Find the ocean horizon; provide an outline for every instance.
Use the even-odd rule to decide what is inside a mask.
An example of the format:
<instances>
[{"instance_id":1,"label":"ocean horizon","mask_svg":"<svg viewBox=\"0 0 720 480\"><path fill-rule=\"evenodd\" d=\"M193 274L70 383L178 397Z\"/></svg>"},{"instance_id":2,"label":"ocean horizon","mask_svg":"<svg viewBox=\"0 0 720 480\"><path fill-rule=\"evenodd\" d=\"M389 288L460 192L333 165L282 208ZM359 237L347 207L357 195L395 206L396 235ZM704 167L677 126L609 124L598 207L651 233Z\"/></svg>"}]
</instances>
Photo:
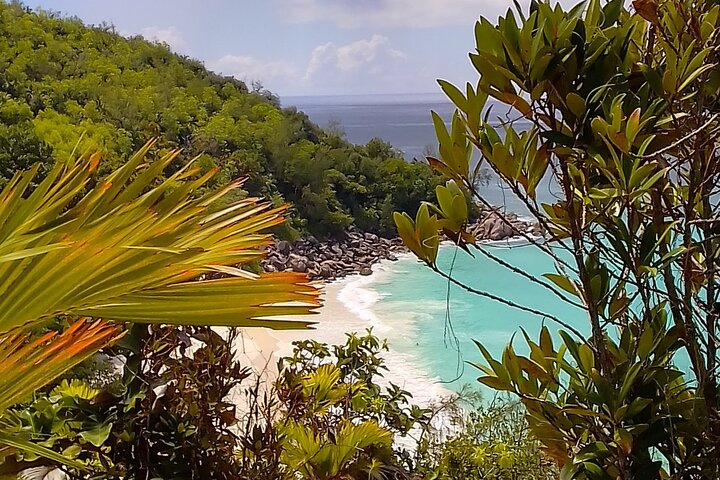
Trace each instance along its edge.
<instances>
[{"instance_id":1,"label":"ocean horizon","mask_svg":"<svg viewBox=\"0 0 720 480\"><path fill-rule=\"evenodd\" d=\"M307 114L310 119L323 128L331 127L343 131L347 140L355 144L364 144L374 138L380 138L386 141L402 152L407 160L423 159L427 149L432 149L435 143L435 135L430 112L435 110L446 122L451 118L454 107L442 93L427 93L423 94L334 95L287 97L281 97L281 103L283 107L293 106Z\"/></svg>"}]
</instances>

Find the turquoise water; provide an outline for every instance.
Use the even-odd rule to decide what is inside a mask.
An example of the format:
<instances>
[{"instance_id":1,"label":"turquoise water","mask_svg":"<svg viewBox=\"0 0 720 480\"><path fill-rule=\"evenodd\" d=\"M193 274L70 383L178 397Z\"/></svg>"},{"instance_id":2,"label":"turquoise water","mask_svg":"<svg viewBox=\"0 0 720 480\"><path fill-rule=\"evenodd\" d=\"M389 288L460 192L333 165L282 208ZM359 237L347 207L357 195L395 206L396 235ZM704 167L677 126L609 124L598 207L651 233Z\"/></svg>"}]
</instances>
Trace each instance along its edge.
<instances>
[{"instance_id":1,"label":"turquoise water","mask_svg":"<svg viewBox=\"0 0 720 480\"><path fill-rule=\"evenodd\" d=\"M391 328L390 349L409 354L415 363L437 381L444 382L449 390L459 390L463 384L471 383L478 386L476 379L480 372L465 362L482 362L482 356L472 340L478 340L495 356L500 356L504 347L515 336L516 351L525 351L521 326L536 340L543 323L554 333L563 328L553 322L468 292L448 282L409 255L388 267L369 287L378 293L379 298L373 310L380 321ZM581 310L562 301L543 288L479 254L474 258L451 245L440 249L438 264L443 271L449 271L454 259L453 276L475 288L551 314L570 324L584 334L589 333L588 321ZM496 256L536 277L555 271L552 260L533 245L484 245Z\"/></svg>"},{"instance_id":2,"label":"turquoise water","mask_svg":"<svg viewBox=\"0 0 720 480\"><path fill-rule=\"evenodd\" d=\"M389 337L391 351L400 352L428 376L425 381L442 384L449 390L459 391L466 384L473 385L489 398L496 393L475 381L482 373L467 362L486 364L473 340L481 342L496 359L511 340L517 352L526 354L528 350L521 329L525 329L532 340L537 341L541 327L546 324L555 338L562 327L553 321L468 292L444 279L408 254L395 263L389 264L363 287L373 291L377 302L371 307L377 323L386 327L377 333ZM587 336L591 332L586 315L582 310L563 301L542 287L477 253L474 258L456 247L448 245L440 248L438 266L444 272L452 271L453 277L474 288L555 316ZM482 247L506 262L536 277L555 271L552 259L535 247L524 243L497 243ZM685 351L679 351L674 362L681 371L690 372L689 359ZM417 370L408 368L407 375ZM397 378L403 372L394 372Z\"/></svg>"}]
</instances>

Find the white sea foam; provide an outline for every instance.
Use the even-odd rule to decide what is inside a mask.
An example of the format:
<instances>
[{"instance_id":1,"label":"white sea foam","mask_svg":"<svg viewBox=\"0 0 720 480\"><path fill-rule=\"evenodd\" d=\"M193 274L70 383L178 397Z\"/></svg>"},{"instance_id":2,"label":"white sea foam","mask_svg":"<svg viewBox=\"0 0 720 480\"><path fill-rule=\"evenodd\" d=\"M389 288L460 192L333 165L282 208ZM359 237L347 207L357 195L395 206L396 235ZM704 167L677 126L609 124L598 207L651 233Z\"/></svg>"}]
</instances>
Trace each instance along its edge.
<instances>
[{"instance_id":1,"label":"white sea foam","mask_svg":"<svg viewBox=\"0 0 720 480\"><path fill-rule=\"evenodd\" d=\"M431 377L412 353L399 351L392 346L401 343L406 343L413 338L417 338L412 313L408 312L404 314L392 313L392 320L389 315L381 313L379 302L386 295L376 289L376 285L386 279L395 264L385 261L375 265L371 276L352 276L340 281L344 283L337 294L337 299L356 317L365 325L373 328L373 334L381 338L387 338L391 351L383 356L388 370L384 375L386 382L395 384L411 393L415 402L423 406L427 406L452 393L439 383L439 379ZM396 269L392 274L399 274Z\"/></svg>"}]
</instances>

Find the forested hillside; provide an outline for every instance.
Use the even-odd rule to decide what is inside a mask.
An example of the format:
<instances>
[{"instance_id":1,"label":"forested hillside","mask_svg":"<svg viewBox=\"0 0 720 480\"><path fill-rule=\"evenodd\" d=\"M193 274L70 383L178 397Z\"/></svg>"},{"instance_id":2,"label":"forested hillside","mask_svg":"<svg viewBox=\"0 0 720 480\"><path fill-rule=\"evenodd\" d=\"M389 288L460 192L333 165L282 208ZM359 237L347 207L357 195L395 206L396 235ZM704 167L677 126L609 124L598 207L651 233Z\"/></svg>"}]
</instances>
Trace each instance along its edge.
<instances>
[{"instance_id":1,"label":"forested hillside","mask_svg":"<svg viewBox=\"0 0 720 480\"><path fill-rule=\"evenodd\" d=\"M211 73L198 61L174 54L164 45L152 43L138 37L127 39L115 33L113 27L86 27L81 21L46 12L35 13L19 4L0 3L0 182L4 183L14 172L41 161L47 169L50 159L68 158L79 143L80 150L92 148L104 151L110 169L153 137L159 137L161 149L179 147L183 150L173 168L195 157L202 169L220 168L220 182L247 176L245 189L249 195L260 195L293 205L290 235L300 230L322 236L339 232L352 222L362 229L388 235L392 232L391 212L416 210L420 202L431 198L437 179L424 164L408 163L390 146L376 139L364 146L352 146L337 134L323 131L302 113L290 108L281 109L275 96L266 91L250 91L243 82Z\"/></svg>"}]
</instances>

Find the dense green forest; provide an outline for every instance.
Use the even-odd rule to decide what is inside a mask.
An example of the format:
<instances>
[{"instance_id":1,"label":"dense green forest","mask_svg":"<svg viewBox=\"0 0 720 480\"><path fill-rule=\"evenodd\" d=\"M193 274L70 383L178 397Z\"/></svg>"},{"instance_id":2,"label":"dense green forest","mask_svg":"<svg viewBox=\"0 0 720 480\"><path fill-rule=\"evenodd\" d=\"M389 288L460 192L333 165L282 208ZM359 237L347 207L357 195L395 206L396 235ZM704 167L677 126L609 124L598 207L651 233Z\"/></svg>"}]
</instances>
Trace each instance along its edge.
<instances>
[{"instance_id":1,"label":"dense green forest","mask_svg":"<svg viewBox=\"0 0 720 480\"><path fill-rule=\"evenodd\" d=\"M79 20L48 12L34 12L18 3L0 3L0 182L5 183L14 172L50 158L65 159L71 155L82 137L78 150L99 149L105 154L110 170L151 138L159 136L161 149L182 148L173 170L194 157L204 169L219 168L218 183L246 176L246 194L263 196L277 203L287 202L293 205L289 230L280 234L295 235L297 230L322 236L338 233L352 223L365 230L391 236L393 231L391 213L396 210L415 211L420 202L431 198L437 179L423 163L407 163L393 147L377 139L362 147L349 144L338 133L323 130L294 108L281 108L276 96L261 88L249 89L243 82L209 72L200 61L173 54L166 45L148 42L141 37L125 38L115 33L112 26L87 27Z\"/></svg>"}]
</instances>

